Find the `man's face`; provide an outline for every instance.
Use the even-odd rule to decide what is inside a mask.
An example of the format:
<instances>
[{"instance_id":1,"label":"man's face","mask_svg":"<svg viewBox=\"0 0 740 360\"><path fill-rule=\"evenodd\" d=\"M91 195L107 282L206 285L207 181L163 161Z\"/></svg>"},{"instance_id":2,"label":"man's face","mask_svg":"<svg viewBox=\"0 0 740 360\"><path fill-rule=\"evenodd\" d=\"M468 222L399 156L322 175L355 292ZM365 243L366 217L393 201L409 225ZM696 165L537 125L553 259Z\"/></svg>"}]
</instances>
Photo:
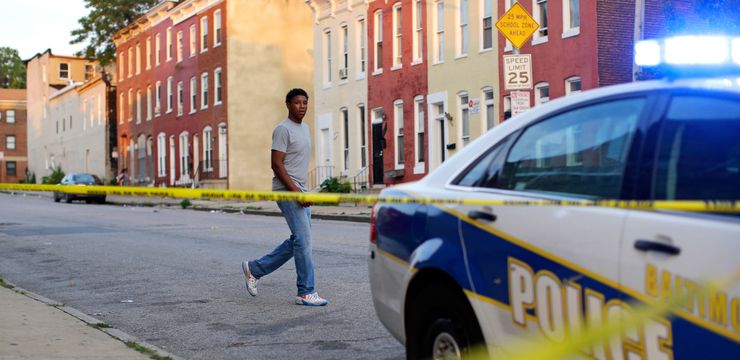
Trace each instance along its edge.
<instances>
[{"instance_id":1,"label":"man's face","mask_svg":"<svg viewBox=\"0 0 740 360\"><path fill-rule=\"evenodd\" d=\"M297 95L299 96L295 96L286 104L291 118L298 120L302 120L306 113L308 108L308 101L307 97L302 95Z\"/></svg>"}]
</instances>

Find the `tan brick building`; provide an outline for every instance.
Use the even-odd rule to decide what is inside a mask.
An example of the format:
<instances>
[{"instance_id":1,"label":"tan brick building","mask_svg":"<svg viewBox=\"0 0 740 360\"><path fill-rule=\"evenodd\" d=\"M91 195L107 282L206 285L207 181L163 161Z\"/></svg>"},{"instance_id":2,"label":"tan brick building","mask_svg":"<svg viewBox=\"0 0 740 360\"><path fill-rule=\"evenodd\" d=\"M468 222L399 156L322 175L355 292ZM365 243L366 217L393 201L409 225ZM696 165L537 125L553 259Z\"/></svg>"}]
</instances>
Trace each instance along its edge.
<instances>
[{"instance_id":1,"label":"tan brick building","mask_svg":"<svg viewBox=\"0 0 740 360\"><path fill-rule=\"evenodd\" d=\"M26 126L27 122L26 97L26 89L0 89L0 183L16 183L25 178L25 172L27 168L27 145Z\"/></svg>"}]
</instances>

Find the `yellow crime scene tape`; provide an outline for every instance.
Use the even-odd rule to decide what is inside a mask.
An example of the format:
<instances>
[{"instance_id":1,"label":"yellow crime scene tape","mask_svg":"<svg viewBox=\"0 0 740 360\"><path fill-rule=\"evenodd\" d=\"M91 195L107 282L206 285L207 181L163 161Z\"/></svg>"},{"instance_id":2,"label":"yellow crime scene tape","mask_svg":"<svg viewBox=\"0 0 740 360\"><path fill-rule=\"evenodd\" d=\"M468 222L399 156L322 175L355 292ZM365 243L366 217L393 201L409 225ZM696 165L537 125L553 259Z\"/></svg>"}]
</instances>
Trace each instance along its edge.
<instances>
[{"instance_id":1,"label":"yellow crime scene tape","mask_svg":"<svg viewBox=\"0 0 740 360\"><path fill-rule=\"evenodd\" d=\"M54 191L74 194L140 196L197 199L212 199L258 201L301 201L317 203L355 203L374 204L380 202L385 203L422 204L443 205L447 204L505 206L568 206L601 207L648 210L666 210L700 212L740 213L740 200L683 200L679 201L605 200L560 201L552 200L517 201L476 199L436 198L429 197L361 195L330 193L306 193L271 191L250 191L207 189L142 187L49 185L0 183L0 190L19 191Z\"/></svg>"}]
</instances>

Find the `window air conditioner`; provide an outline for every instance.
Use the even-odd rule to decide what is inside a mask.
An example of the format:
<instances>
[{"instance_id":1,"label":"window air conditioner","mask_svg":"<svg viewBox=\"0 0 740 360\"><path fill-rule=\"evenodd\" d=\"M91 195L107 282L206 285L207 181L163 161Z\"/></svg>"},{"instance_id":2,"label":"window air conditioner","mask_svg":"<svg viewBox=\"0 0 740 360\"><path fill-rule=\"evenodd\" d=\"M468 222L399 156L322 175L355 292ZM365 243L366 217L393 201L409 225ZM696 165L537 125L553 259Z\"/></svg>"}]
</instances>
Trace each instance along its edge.
<instances>
[{"instance_id":1,"label":"window air conditioner","mask_svg":"<svg viewBox=\"0 0 740 360\"><path fill-rule=\"evenodd\" d=\"M340 79L345 79L347 78L348 70L347 68L340 68L339 71L339 75Z\"/></svg>"}]
</instances>

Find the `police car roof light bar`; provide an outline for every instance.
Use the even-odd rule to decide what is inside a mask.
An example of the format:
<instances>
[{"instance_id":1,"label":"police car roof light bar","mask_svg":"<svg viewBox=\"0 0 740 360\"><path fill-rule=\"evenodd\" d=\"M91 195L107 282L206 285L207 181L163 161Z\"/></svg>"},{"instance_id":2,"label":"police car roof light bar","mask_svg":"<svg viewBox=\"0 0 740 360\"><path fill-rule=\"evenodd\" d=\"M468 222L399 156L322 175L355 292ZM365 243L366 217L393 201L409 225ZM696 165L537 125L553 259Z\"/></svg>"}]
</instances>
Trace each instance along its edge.
<instances>
[{"instance_id":1,"label":"police car roof light bar","mask_svg":"<svg viewBox=\"0 0 740 360\"><path fill-rule=\"evenodd\" d=\"M662 69L665 73L677 77L701 75L702 76L711 76L735 74L740 73L740 37L732 37L716 35L686 35L660 39L641 40L635 43L635 64L642 67L653 67Z\"/></svg>"}]
</instances>

